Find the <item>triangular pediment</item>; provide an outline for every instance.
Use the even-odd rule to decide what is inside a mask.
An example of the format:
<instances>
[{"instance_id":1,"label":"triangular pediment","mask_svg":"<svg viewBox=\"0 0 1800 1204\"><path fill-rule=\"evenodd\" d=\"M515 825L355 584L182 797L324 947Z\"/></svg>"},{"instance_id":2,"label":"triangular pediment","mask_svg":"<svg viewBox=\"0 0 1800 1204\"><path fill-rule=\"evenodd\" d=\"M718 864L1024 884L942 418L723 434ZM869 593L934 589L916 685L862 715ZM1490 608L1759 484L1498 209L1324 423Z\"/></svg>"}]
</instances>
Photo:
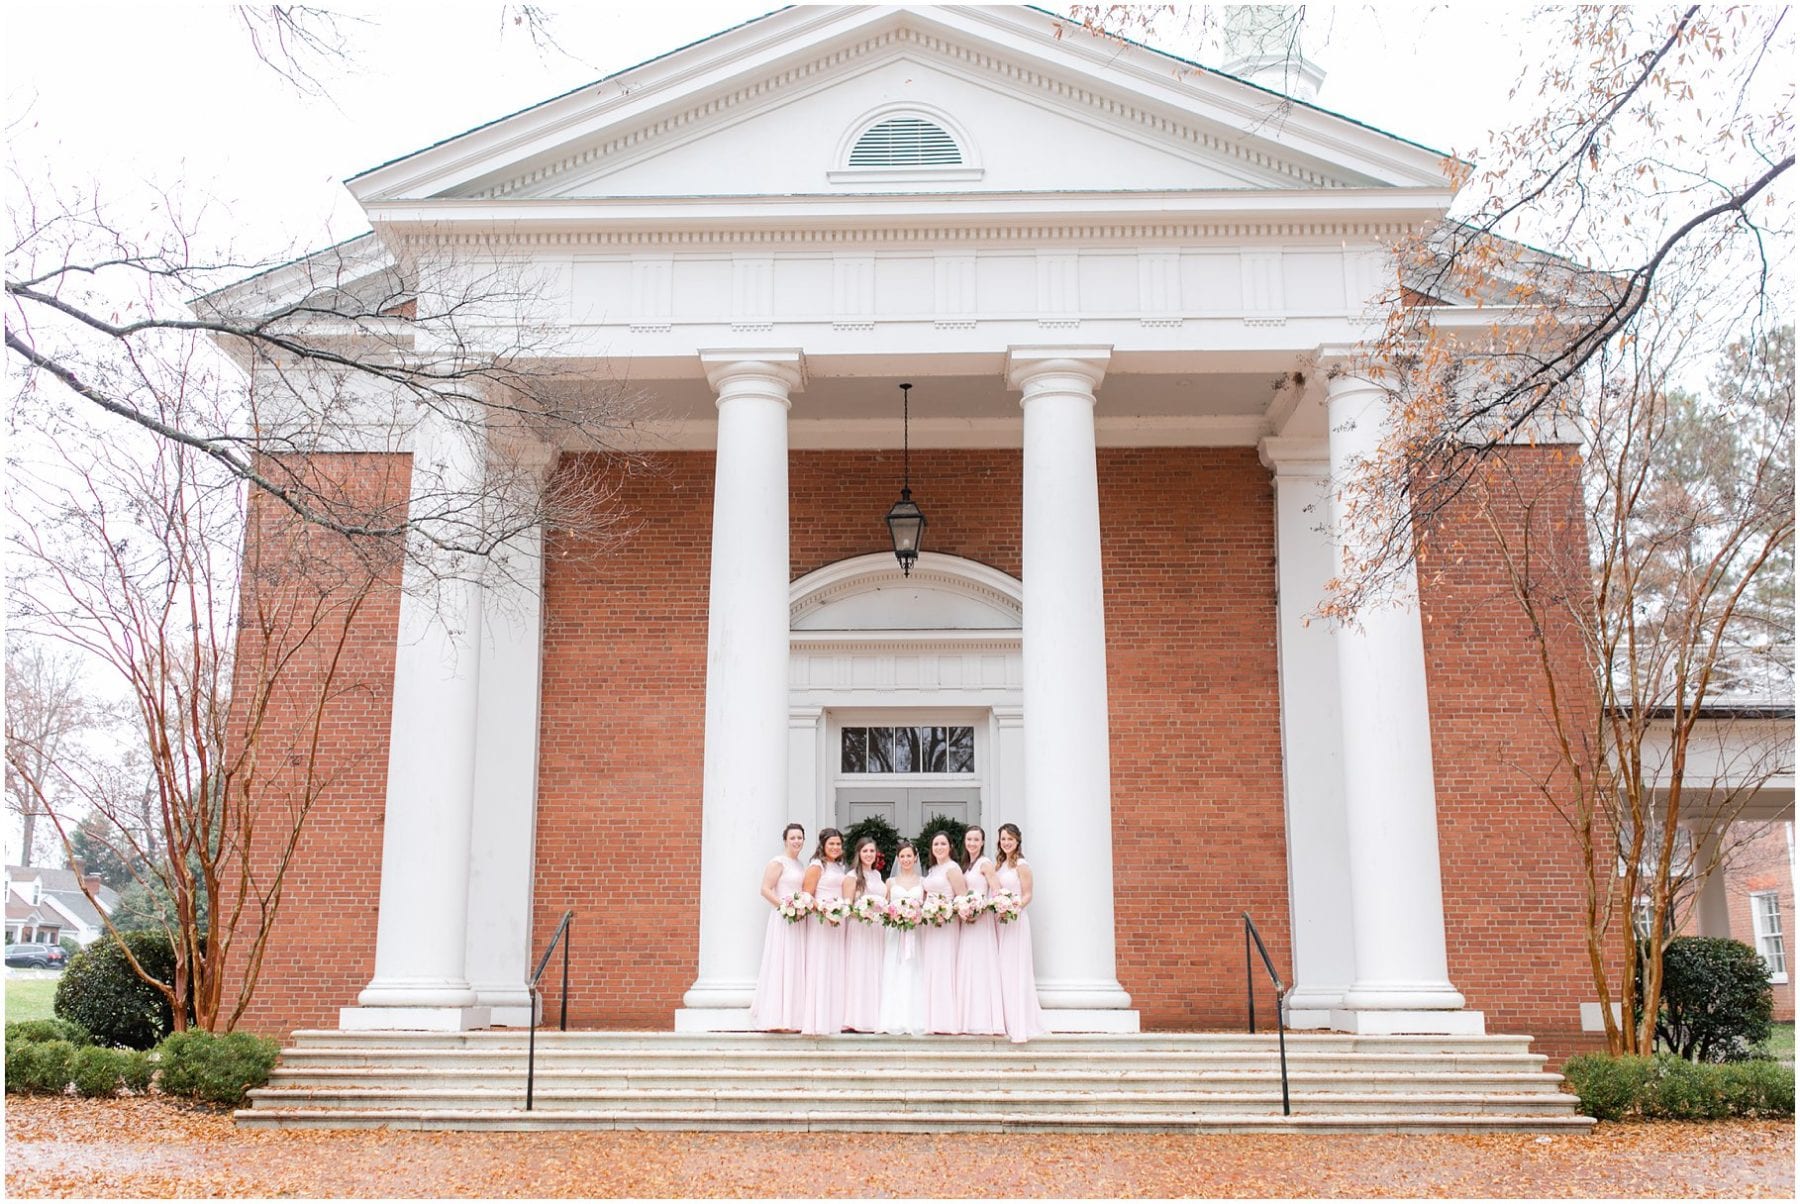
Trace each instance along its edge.
<instances>
[{"instance_id":1,"label":"triangular pediment","mask_svg":"<svg viewBox=\"0 0 1800 1204\"><path fill-rule=\"evenodd\" d=\"M1258 87L1147 50L1103 39L1050 14L1030 8L915 8L824 6L786 9L364 174L351 183L365 204L400 201L842 195L873 192L974 193L1446 188L1438 154L1313 107L1285 103ZM876 159L872 170L851 156L859 133L892 117L921 123L955 146L930 163Z\"/></svg>"}]
</instances>

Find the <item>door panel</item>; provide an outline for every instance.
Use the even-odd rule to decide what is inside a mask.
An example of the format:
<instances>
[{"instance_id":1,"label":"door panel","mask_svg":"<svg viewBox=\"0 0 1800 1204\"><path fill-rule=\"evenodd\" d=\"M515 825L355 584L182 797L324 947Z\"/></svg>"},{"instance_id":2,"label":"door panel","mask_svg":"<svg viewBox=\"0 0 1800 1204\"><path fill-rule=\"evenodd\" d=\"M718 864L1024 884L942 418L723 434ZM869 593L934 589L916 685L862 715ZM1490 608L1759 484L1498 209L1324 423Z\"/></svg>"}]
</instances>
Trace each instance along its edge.
<instances>
[{"instance_id":1,"label":"door panel","mask_svg":"<svg viewBox=\"0 0 1800 1204\"><path fill-rule=\"evenodd\" d=\"M978 822L980 788L955 786L930 787L870 786L837 788L835 812L838 827L846 829L870 815L881 815L903 836L912 837L932 816L945 815L964 823Z\"/></svg>"}]
</instances>

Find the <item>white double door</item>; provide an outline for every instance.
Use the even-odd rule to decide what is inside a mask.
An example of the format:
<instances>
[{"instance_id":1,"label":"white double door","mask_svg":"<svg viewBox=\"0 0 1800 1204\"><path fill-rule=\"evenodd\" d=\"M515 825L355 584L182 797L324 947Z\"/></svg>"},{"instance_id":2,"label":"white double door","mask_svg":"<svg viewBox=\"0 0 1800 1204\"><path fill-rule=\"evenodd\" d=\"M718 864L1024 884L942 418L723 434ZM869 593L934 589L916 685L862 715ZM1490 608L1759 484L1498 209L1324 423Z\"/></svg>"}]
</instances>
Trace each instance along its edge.
<instances>
[{"instance_id":1,"label":"white double door","mask_svg":"<svg viewBox=\"0 0 1800 1204\"><path fill-rule=\"evenodd\" d=\"M968 786L919 786L883 785L879 786L838 786L836 794L836 825L845 830L862 820L875 816L885 819L905 838L912 838L934 817L945 816L966 824L980 823L980 789Z\"/></svg>"}]
</instances>

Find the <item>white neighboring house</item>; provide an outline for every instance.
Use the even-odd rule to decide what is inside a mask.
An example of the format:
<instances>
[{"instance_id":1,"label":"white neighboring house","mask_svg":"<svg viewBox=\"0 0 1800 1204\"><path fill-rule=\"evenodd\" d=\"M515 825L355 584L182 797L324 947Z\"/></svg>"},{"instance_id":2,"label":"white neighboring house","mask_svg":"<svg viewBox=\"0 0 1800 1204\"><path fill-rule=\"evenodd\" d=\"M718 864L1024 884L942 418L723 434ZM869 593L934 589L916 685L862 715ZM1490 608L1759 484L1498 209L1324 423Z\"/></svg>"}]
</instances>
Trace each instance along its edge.
<instances>
[{"instance_id":1,"label":"white neighboring house","mask_svg":"<svg viewBox=\"0 0 1800 1204\"><path fill-rule=\"evenodd\" d=\"M34 941L53 943L68 935L85 948L106 932L101 912L111 916L120 901L116 891L100 882L97 875L87 874L93 900L82 890L81 875L74 869L7 866L5 870L6 902L5 925L7 944Z\"/></svg>"}]
</instances>

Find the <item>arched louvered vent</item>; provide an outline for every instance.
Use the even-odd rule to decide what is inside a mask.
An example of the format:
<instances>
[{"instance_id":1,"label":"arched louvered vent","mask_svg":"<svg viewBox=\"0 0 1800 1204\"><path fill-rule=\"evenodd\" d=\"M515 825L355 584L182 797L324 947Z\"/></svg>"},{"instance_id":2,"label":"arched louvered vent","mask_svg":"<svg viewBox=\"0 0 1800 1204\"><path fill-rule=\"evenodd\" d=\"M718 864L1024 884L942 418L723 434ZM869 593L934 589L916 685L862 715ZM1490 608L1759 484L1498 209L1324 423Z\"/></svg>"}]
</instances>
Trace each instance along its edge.
<instances>
[{"instance_id":1,"label":"arched louvered vent","mask_svg":"<svg viewBox=\"0 0 1800 1204\"><path fill-rule=\"evenodd\" d=\"M964 162L961 150L953 137L942 127L926 119L914 116L896 116L879 121L862 134L851 149L847 166L854 168L917 167L957 166Z\"/></svg>"}]
</instances>

